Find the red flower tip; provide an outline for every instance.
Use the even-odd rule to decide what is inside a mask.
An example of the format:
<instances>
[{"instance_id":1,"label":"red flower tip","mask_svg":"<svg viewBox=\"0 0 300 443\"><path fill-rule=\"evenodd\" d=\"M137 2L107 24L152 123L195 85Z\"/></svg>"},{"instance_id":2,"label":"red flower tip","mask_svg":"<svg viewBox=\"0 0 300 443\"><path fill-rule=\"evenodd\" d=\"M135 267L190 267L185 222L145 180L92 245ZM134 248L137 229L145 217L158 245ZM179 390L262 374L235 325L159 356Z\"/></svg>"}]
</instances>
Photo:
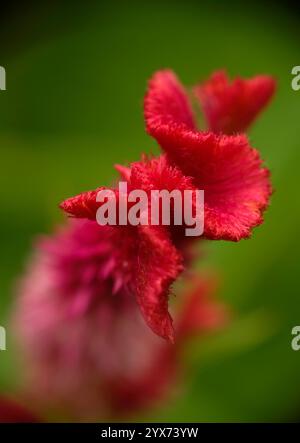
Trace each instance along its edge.
<instances>
[{"instance_id":1,"label":"red flower tip","mask_svg":"<svg viewBox=\"0 0 300 443\"><path fill-rule=\"evenodd\" d=\"M157 141L165 152L170 163L177 166L183 174L192 178L194 187L204 190L205 210L204 233L207 238L237 241L250 236L252 228L262 223L262 213L268 203L271 190L268 171L262 167L262 162L257 151L250 146L246 137L242 135L231 136L197 131L193 126L191 110L184 90L174 75L168 71L161 71L154 75L149 84L149 89L145 99L145 117L147 130Z\"/></svg>"},{"instance_id":2,"label":"red flower tip","mask_svg":"<svg viewBox=\"0 0 300 443\"><path fill-rule=\"evenodd\" d=\"M205 82L195 87L195 94L201 105L206 118L209 129L217 133L231 134L245 131L268 103L275 92L276 86L276 82L271 76L261 75L248 79L243 79L239 77L230 82L225 71L217 71Z\"/></svg>"},{"instance_id":3,"label":"red flower tip","mask_svg":"<svg viewBox=\"0 0 300 443\"><path fill-rule=\"evenodd\" d=\"M173 322L168 310L169 288L179 275L183 268L181 254L175 247L172 242L167 231L164 227L148 226L141 226L139 230L137 270L134 285L137 301L140 307L142 313L149 327L158 335L174 343L174 337Z\"/></svg>"},{"instance_id":4,"label":"red flower tip","mask_svg":"<svg viewBox=\"0 0 300 443\"><path fill-rule=\"evenodd\" d=\"M147 131L150 135L155 136L156 131L159 131L162 125L175 124L187 128L194 129L195 125L192 110L188 99L182 86L174 73L170 70L164 70L156 72L148 83L148 91L145 96L144 103L144 112Z\"/></svg>"},{"instance_id":5,"label":"red flower tip","mask_svg":"<svg viewBox=\"0 0 300 443\"><path fill-rule=\"evenodd\" d=\"M119 164L117 164L114 166L117 171L118 171L120 175L123 180L128 182L130 180L131 170L130 168Z\"/></svg>"},{"instance_id":6,"label":"red flower tip","mask_svg":"<svg viewBox=\"0 0 300 443\"><path fill-rule=\"evenodd\" d=\"M100 187L95 190L88 191L67 199L60 203L59 207L71 217L80 218L86 218L91 220L95 220L96 216L97 209L98 209L101 203L96 201L97 193L101 190L105 189L104 187Z\"/></svg>"}]
</instances>

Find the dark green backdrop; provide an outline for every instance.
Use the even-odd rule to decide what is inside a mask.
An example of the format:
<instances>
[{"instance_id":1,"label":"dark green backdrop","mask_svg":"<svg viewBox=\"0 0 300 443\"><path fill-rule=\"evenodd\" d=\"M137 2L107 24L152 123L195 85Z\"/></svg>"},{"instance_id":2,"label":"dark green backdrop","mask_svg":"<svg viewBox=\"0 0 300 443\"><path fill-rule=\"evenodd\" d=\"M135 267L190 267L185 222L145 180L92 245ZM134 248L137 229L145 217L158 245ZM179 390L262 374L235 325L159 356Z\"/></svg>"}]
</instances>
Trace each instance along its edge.
<instances>
[{"instance_id":1,"label":"dark green backdrop","mask_svg":"<svg viewBox=\"0 0 300 443\"><path fill-rule=\"evenodd\" d=\"M291 328L300 323L299 264L299 208L300 146L299 137L300 93L291 89L291 68L300 64L298 14L291 8L250 2L246 5L233 2L152 2L111 3L105 7L99 3L51 3L12 11L1 18L0 42L0 64L7 70L7 91L0 91L1 206L0 211L1 256L0 267L0 325L5 325L10 340L8 318L13 299L13 285L25 262L33 236L38 233L50 232L54 224L63 218L57 208L58 202L68 196L109 182L114 176L112 164L138 159L141 152L158 152L155 142L144 134L142 100L147 80L154 71L163 67L173 68L185 83L192 84L219 68L226 67L231 75L251 76L260 73L272 74L278 79L278 93L273 103L257 122L249 134L252 144L259 149L271 170L276 191L264 225L255 231L252 239L236 244L220 242L207 244L207 259L198 265L214 269L220 274L221 288L218 295L232 305L235 313L232 323L224 333L194 343L186 353L187 376L176 400L163 405L143 418L157 420L185 421L268 420L295 420L300 414L300 354L291 350ZM13 347L9 340L7 352L0 352L0 391L16 387L22 368L15 367Z\"/></svg>"}]
</instances>

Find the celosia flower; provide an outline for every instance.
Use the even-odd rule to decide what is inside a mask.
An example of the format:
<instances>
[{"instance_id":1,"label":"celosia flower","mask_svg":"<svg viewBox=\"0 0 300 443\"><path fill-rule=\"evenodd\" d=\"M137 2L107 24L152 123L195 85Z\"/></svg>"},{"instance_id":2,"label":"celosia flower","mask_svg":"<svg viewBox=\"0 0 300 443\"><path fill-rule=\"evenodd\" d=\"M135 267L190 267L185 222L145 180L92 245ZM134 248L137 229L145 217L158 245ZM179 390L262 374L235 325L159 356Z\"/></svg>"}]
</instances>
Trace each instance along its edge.
<instances>
[{"instance_id":1,"label":"celosia flower","mask_svg":"<svg viewBox=\"0 0 300 443\"><path fill-rule=\"evenodd\" d=\"M205 286L201 285L192 297L187 296L183 316L178 316L178 337L176 346L160 339L145 325L128 286L128 276L125 262L119 267L118 252L111 240L111 230L91 221L71 221L69 225L52 237L40 240L27 274L20 285L20 294L14 319L18 341L29 373L26 385L30 388L29 397L35 406L54 413L61 412L70 418L93 419L133 411L145 407L168 393L177 374L179 352L192 331L200 331L220 326L224 321L224 308L209 298ZM126 239L119 235L120 249ZM164 251L163 247L154 246L154 250ZM128 269L129 274L134 270Z\"/></svg>"},{"instance_id":2,"label":"celosia flower","mask_svg":"<svg viewBox=\"0 0 300 443\"><path fill-rule=\"evenodd\" d=\"M212 132L201 132L197 130L192 111L187 94L172 71L160 71L155 74L149 83L149 88L145 98L145 119L148 133L156 139L161 147L166 153L170 163L177 166L183 174L192 178L193 185L205 192L205 221L204 234L206 238L237 241L250 236L252 228L262 223L262 214L268 203L271 190L269 179L269 171L262 166L262 162L257 151L250 146L245 135L219 135ZM229 116L232 110L228 109ZM245 100L244 105L248 106Z\"/></svg>"},{"instance_id":3,"label":"celosia flower","mask_svg":"<svg viewBox=\"0 0 300 443\"><path fill-rule=\"evenodd\" d=\"M217 133L232 134L246 131L257 116L267 105L275 92L275 81L271 76L261 75L248 79L237 77L230 83L225 71L217 71L207 81L199 85L195 89L195 93L202 107L209 129Z\"/></svg>"},{"instance_id":4,"label":"celosia flower","mask_svg":"<svg viewBox=\"0 0 300 443\"><path fill-rule=\"evenodd\" d=\"M204 238L236 241L250 236L252 228L263 222L262 214L268 203L271 190L269 179L269 171L263 167L257 151L250 147L247 138L243 135L233 136L199 132L196 127L188 98L174 74L170 71L161 71L154 75L149 84L149 90L145 98L145 115L148 133L155 137L165 152L161 157L152 159L145 158L127 168L118 165L119 171L128 184L128 192L138 189L149 192L153 189L160 190L204 190L205 195L204 218ZM173 339L172 321L168 311L169 288L183 269L186 242L182 242L182 229L175 226L148 226L110 226L113 255L117 256L117 262L120 270L126 262L126 276L131 292L135 295L145 320L153 331L163 337ZM101 203L96 201L99 188L68 199L61 204L62 209L73 217L95 220L97 211ZM115 190L116 198L120 197Z\"/></svg>"},{"instance_id":5,"label":"celosia flower","mask_svg":"<svg viewBox=\"0 0 300 443\"><path fill-rule=\"evenodd\" d=\"M35 423L41 421L29 410L28 410L26 406L11 398L6 396L0 395L0 423Z\"/></svg>"}]
</instances>

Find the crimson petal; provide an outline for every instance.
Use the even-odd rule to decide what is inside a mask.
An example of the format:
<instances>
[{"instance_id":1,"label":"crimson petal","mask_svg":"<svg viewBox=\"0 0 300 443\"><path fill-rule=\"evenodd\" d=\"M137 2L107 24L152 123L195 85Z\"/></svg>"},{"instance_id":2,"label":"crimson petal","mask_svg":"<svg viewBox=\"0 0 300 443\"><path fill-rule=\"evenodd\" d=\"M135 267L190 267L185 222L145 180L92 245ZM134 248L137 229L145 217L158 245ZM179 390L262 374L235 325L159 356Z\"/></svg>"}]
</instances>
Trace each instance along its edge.
<instances>
[{"instance_id":1,"label":"crimson petal","mask_svg":"<svg viewBox=\"0 0 300 443\"><path fill-rule=\"evenodd\" d=\"M181 255L173 245L165 229L161 227L141 226L139 230L138 255L135 283L136 297L142 313L149 327L158 335L171 341L175 340L172 323L172 319L168 311L168 301L170 285L175 281L182 269L182 259Z\"/></svg>"},{"instance_id":2,"label":"crimson petal","mask_svg":"<svg viewBox=\"0 0 300 443\"><path fill-rule=\"evenodd\" d=\"M193 177L195 186L204 191L205 205L205 222L204 233L207 238L237 241L250 236L252 228L262 223L262 212L266 208L271 192L268 170L262 167L262 162L257 151L250 146L246 137L241 135L233 136L220 136L213 133L196 131L187 123L190 119L189 108L185 108L188 113L188 117L180 121L184 109L183 105L175 114L174 109L178 110L178 106L169 108L172 101L172 93L177 104L187 102L183 89L174 76L172 76L172 87L170 87L170 74L163 71L154 75L145 99L145 115L147 130L158 142L169 158L185 175Z\"/></svg>"},{"instance_id":3,"label":"crimson petal","mask_svg":"<svg viewBox=\"0 0 300 443\"><path fill-rule=\"evenodd\" d=\"M275 91L276 86L275 81L271 76L261 75L249 79L235 78L231 83L224 71L217 71L205 82L195 87L195 94L201 104L209 129L217 133L231 134L247 130L250 125L258 115L269 102Z\"/></svg>"}]
</instances>

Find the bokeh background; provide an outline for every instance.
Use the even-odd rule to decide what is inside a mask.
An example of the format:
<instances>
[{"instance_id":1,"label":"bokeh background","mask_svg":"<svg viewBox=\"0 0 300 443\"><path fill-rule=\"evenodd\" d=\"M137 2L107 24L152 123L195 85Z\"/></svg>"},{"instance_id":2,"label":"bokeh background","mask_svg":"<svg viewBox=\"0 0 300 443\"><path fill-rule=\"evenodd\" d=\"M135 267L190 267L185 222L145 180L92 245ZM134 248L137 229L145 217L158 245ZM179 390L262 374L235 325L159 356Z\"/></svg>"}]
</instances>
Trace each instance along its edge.
<instances>
[{"instance_id":1,"label":"bokeh background","mask_svg":"<svg viewBox=\"0 0 300 443\"><path fill-rule=\"evenodd\" d=\"M270 2L205 2L187 1L111 2L105 5L100 2L49 2L20 4L2 9L0 21L0 64L7 69L7 91L0 91L1 204L0 209L1 260L0 265L0 324L7 327L8 350L0 353L0 392L15 389L23 369L15 364L14 348L10 342L9 314L13 301L13 287L24 266L34 235L50 231L62 218L56 204L66 197L111 181L115 175L111 165L138 159L141 152L158 152L156 143L145 134L142 111L142 100L147 80L155 70L166 66L174 69L186 85L207 77L214 69L226 67L231 75L252 76L262 72L273 75L278 79L278 92L274 101L253 127L249 133L252 144L260 150L272 172L275 193L264 225L255 231L252 239L235 244L223 242L210 243L206 247L206 257L197 267L215 269L220 281L219 297L233 307L234 317L227 329L200 342L194 342L186 352L187 375L177 397L144 415L141 419L161 421L287 421L300 419L300 353L291 350L291 328L300 324L299 262L300 239L299 232L299 186L300 144L299 135L300 93L291 89L291 68L299 63L299 11L288 2L280 6Z\"/></svg>"}]
</instances>

